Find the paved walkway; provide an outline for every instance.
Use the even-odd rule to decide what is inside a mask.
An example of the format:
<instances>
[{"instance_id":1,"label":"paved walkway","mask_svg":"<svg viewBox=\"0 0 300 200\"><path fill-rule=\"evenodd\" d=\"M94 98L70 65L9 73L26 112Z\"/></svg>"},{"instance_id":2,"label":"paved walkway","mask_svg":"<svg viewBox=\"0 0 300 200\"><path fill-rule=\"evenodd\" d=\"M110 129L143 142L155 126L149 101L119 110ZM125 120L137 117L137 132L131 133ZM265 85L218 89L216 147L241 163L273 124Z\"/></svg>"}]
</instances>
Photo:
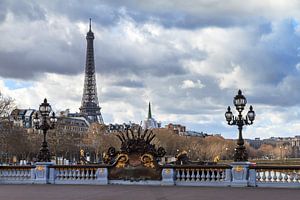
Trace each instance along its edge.
<instances>
[{"instance_id":1,"label":"paved walkway","mask_svg":"<svg viewBox=\"0 0 300 200\"><path fill-rule=\"evenodd\" d=\"M300 189L285 189L263 188L251 188L211 187L186 187L166 186L162 187L156 186L132 186L110 185L106 186L82 185L0 185L0 200L78 200L140 200L197 200L274 200L288 200L299 199L300 195Z\"/></svg>"}]
</instances>

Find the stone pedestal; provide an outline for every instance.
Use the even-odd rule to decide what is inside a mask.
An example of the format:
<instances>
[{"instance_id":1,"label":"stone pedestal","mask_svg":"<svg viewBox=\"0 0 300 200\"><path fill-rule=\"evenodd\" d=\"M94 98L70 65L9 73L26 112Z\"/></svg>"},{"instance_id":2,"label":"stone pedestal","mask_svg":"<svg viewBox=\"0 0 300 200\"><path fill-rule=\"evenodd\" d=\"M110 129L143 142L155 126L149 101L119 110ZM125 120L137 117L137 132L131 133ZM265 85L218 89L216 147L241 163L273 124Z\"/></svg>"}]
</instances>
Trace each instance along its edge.
<instances>
[{"instance_id":1,"label":"stone pedestal","mask_svg":"<svg viewBox=\"0 0 300 200\"><path fill-rule=\"evenodd\" d=\"M248 185L254 187L256 187L256 170L254 169L250 169L249 172L249 181Z\"/></svg>"},{"instance_id":2,"label":"stone pedestal","mask_svg":"<svg viewBox=\"0 0 300 200\"><path fill-rule=\"evenodd\" d=\"M107 168L98 168L96 173L97 175L97 184L102 185L107 185L108 183L108 172Z\"/></svg>"},{"instance_id":3,"label":"stone pedestal","mask_svg":"<svg viewBox=\"0 0 300 200\"><path fill-rule=\"evenodd\" d=\"M161 185L175 185L174 173L174 169L172 168L164 168L162 171L162 178Z\"/></svg>"},{"instance_id":4,"label":"stone pedestal","mask_svg":"<svg viewBox=\"0 0 300 200\"><path fill-rule=\"evenodd\" d=\"M231 186L234 187L246 187L248 186L249 178L249 165L252 163L248 162L235 162L231 164L232 168L232 179Z\"/></svg>"},{"instance_id":5,"label":"stone pedestal","mask_svg":"<svg viewBox=\"0 0 300 200\"><path fill-rule=\"evenodd\" d=\"M35 176L35 178L34 183L37 184L48 184L49 182L49 166L53 165L53 163L51 162L38 162L34 165L36 165L35 172L34 170Z\"/></svg>"}]
</instances>

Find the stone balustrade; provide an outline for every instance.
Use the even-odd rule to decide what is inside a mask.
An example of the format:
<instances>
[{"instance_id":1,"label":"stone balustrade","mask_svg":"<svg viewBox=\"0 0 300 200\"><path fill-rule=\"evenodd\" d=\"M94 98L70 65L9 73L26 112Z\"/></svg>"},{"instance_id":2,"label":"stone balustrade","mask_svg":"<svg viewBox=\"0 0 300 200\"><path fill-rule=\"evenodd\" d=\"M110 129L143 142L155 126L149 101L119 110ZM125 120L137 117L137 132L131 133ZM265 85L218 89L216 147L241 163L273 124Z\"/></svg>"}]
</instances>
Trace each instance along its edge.
<instances>
[{"instance_id":1,"label":"stone balustrade","mask_svg":"<svg viewBox=\"0 0 300 200\"><path fill-rule=\"evenodd\" d=\"M286 187L300 187L300 166L274 166L270 165L266 166L267 165L258 166L254 165L249 167L250 171L250 185L253 186L257 186Z\"/></svg>"},{"instance_id":2,"label":"stone balustrade","mask_svg":"<svg viewBox=\"0 0 300 200\"><path fill-rule=\"evenodd\" d=\"M26 184L33 183L33 181L31 181L35 178L34 175L34 166L0 166L0 183L11 184L23 184L28 183Z\"/></svg>"},{"instance_id":3,"label":"stone balustrade","mask_svg":"<svg viewBox=\"0 0 300 200\"><path fill-rule=\"evenodd\" d=\"M107 179L107 166L95 165L57 165L55 166L50 166L50 183L57 184L107 184L107 180L103 182L102 178Z\"/></svg>"},{"instance_id":4,"label":"stone balustrade","mask_svg":"<svg viewBox=\"0 0 300 200\"><path fill-rule=\"evenodd\" d=\"M185 186L221 186L244 187L248 186L259 187L295 187L300 188L300 166L294 166L254 165L251 163L233 163L230 165L175 165L162 166L162 179L155 182L148 181L142 184L172 185ZM0 166L0 184L85 184L91 184L95 185L104 184L113 184L112 180L108 180L108 171L111 166L103 165L52 165L52 163L37 163L33 166ZM129 184L127 181L118 180L118 184ZM129 183L132 184L141 184L137 182L138 183Z\"/></svg>"},{"instance_id":5,"label":"stone balustrade","mask_svg":"<svg viewBox=\"0 0 300 200\"><path fill-rule=\"evenodd\" d=\"M225 186L230 184L230 179L231 175L230 174L231 166L223 165L207 165L202 166L196 165L192 165L190 166L176 166L174 167L175 173L175 184L178 185L193 185L198 186L196 185L207 186L212 186L212 185L216 186L220 185L221 186Z\"/></svg>"}]
</instances>

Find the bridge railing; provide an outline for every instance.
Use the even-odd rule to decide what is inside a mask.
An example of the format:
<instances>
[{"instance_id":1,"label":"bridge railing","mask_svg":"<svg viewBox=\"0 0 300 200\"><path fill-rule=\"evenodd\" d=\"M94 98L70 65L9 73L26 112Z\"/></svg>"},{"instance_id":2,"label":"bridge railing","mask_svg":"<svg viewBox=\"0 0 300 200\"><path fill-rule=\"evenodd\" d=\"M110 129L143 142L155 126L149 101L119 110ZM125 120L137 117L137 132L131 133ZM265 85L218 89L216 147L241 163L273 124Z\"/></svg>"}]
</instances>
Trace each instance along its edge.
<instances>
[{"instance_id":1,"label":"bridge railing","mask_svg":"<svg viewBox=\"0 0 300 200\"><path fill-rule=\"evenodd\" d=\"M287 166L261 165L251 165L249 168L249 185L251 186L264 187L300 187L300 166L290 166L292 165Z\"/></svg>"},{"instance_id":2,"label":"bridge railing","mask_svg":"<svg viewBox=\"0 0 300 200\"><path fill-rule=\"evenodd\" d=\"M0 166L0 183L9 184L31 184L35 178L35 172L34 174L35 166Z\"/></svg>"},{"instance_id":3,"label":"bridge railing","mask_svg":"<svg viewBox=\"0 0 300 200\"><path fill-rule=\"evenodd\" d=\"M251 163L233 163L230 165L167 165L161 167L162 171L162 180L154 183L160 185L196 186L236 186L269 187L295 187L300 188L300 166L285 166L263 165L254 165ZM0 184L86 184L107 184L112 183L108 178L108 171L111 166L105 165L53 165L50 163L38 164L31 166L0 166ZM127 182L118 181L118 184L128 184Z\"/></svg>"},{"instance_id":4,"label":"bridge railing","mask_svg":"<svg viewBox=\"0 0 300 200\"><path fill-rule=\"evenodd\" d=\"M49 166L50 170L49 181L49 183L56 184L107 184L107 166L105 165L52 165L54 166Z\"/></svg>"},{"instance_id":5,"label":"bridge railing","mask_svg":"<svg viewBox=\"0 0 300 200\"><path fill-rule=\"evenodd\" d=\"M231 179L231 169L232 167L228 165L181 165L179 166L174 166L174 176L175 184L178 185L183 185L204 186L226 186L230 185Z\"/></svg>"}]
</instances>

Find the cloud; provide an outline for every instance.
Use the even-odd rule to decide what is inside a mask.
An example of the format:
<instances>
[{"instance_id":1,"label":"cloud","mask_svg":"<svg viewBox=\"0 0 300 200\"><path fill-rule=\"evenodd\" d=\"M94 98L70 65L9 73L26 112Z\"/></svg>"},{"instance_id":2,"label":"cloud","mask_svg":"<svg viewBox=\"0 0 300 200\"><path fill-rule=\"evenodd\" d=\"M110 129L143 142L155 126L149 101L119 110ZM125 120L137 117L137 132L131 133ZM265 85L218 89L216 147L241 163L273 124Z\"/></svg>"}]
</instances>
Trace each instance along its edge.
<instances>
[{"instance_id":1,"label":"cloud","mask_svg":"<svg viewBox=\"0 0 300 200\"><path fill-rule=\"evenodd\" d=\"M0 32L3 35L1 40L6 42L1 42L0 47L0 57L1 61L0 68L0 76L23 79L28 79L35 78L43 73L76 74L83 71L82 70L84 55L84 43L80 43L78 42L82 37L79 32L77 26L72 25L67 19L53 17L47 21L39 21L29 22L17 21L14 15L10 15L0 27ZM64 27L69 25L69 28Z\"/></svg>"},{"instance_id":2,"label":"cloud","mask_svg":"<svg viewBox=\"0 0 300 200\"><path fill-rule=\"evenodd\" d=\"M120 80L122 81L118 81L114 83L114 85L119 86L121 86L131 88L142 88L144 87L144 83L142 81L130 80Z\"/></svg>"},{"instance_id":3,"label":"cloud","mask_svg":"<svg viewBox=\"0 0 300 200\"><path fill-rule=\"evenodd\" d=\"M74 112L78 111L82 95L86 44L85 37L88 27L88 18L93 18L92 28L95 35L94 43L98 93L102 113L105 123L134 121L139 123L147 115L147 102L152 101L154 117L166 124L170 122L187 124L188 128L206 132L219 132L229 137L236 137L235 131L226 125L224 114L227 106L232 104L232 99L236 94L238 89L242 89L249 102L257 112L257 119L252 127L245 130L246 137L258 136L265 137L287 133L292 135L299 131L299 82L300 78L299 67L300 42L299 13L299 1L293 0L288 2L281 0L272 3L255 0L251 0L246 4L235 1L211 1L193 0L188 2L163 0L158 2L138 1L123 1L72 1L72 5L67 1L0 1L0 14L0 90L16 99L19 107L38 107L44 97L48 97L50 103L58 110L69 108ZM288 118L293 118L293 122L287 122Z\"/></svg>"},{"instance_id":4,"label":"cloud","mask_svg":"<svg viewBox=\"0 0 300 200\"><path fill-rule=\"evenodd\" d=\"M296 67L297 71L300 71L300 63L297 63Z\"/></svg>"},{"instance_id":5,"label":"cloud","mask_svg":"<svg viewBox=\"0 0 300 200\"><path fill-rule=\"evenodd\" d=\"M182 83L181 88L186 89L197 88L201 89L202 88L206 86L202 84L200 80L195 81L189 80L184 80Z\"/></svg>"},{"instance_id":6,"label":"cloud","mask_svg":"<svg viewBox=\"0 0 300 200\"><path fill-rule=\"evenodd\" d=\"M4 21L8 14L13 13L13 15L18 19L16 20L24 21L28 21L45 20L46 16L46 12L42 7L41 5L33 1L28 1L2 0L0 4L0 22Z\"/></svg>"},{"instance_id":7,"label":"cloud","mask_svg":"<svg viewBox=\"0 0 300 200\"><path fill-rule=\"evenodd\" d=\"M177 0L165 0L157 2L141 1L126 1L104 1L104 4L108 5L112 8L116 8L125 7L128 15L140 23L144 23L146 21L153 20L167 28L171 28L175 27L187 29L192 29L204 27L222 27L243 26L247 26L250 24L261 24L262 21L279 20L293 16L295 17L299 17L300 2L296 0L292 0L288 2L284 0L278 0L272 3L258 0L251 0L247 2L247 4L233 0L227 1L225 2L221 0L212 1L200 0L191 0L188 2Z\"/></svg>"},{"instance_id":8,"label":"cloud","mask_svg":"<svg viewBox=\"0 0 300 200\"><path fill-rule=\"evenodd\" d=\"M99 46L106 50L105 53L97 51L97 62L99 65L99 72L103 73L123 75L131 75L133 74L138 76L149 75L164 77L164 76L185 74L186 72L181 63L185 60L193 57L195 59L203 59L205 53L200 51L199 49L194 49L188 43L184 45L184 38L179 38L171 32L164 32L165 30L157 24L152 24L152 23L140 25L138 24L130 18L122 19L117 27L106 29L99 33L100 37L99 39L95 41L97 46Z\"/></svg>"}]
</instances>

